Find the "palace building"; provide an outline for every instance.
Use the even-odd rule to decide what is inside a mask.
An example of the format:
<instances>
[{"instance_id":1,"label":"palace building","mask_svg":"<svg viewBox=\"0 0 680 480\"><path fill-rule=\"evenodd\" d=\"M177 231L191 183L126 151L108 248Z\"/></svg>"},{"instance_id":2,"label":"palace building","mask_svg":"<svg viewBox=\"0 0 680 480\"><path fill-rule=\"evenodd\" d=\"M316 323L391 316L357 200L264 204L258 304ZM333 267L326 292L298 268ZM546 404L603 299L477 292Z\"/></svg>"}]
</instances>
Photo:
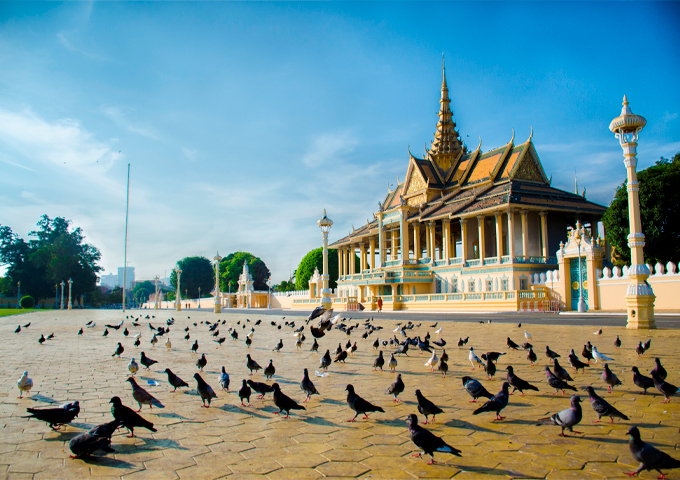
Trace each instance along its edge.
<instances>
[{"instance_id":1,"label":"palace building","mask_svg":"<svg viewBox=\"0 0 680 480\"><path fill-rule=\"evenodd\" d=\"M481 143L472 151L462 142L451 111L444 67L440 105L434 139L420 159L409 152L404 181L386 194L372 220L329 246L338 250L339 274L337 295L333 298L334 308L346 308L357 302L374 310L378 297L382 298L384 310L500 310L515 311L522 308L522 302L542 302L543 309L551 299L547 288L535 288L533 278L558 278L558 255L570 226L592 226L587 232L593 248L603 246L602 240L591 238L606 208L587 200L585 196L554 188L544 170L531 136L522 143L516 145L514 135L506 145L487 152L482 152ZM588 295L581 286L576 292L566 292L560 303L574 302L574 295ZM577 272L586 284L586 265ZM590 267L602 269L602 254L599 263Z\"/></svg>"}]
</instances>

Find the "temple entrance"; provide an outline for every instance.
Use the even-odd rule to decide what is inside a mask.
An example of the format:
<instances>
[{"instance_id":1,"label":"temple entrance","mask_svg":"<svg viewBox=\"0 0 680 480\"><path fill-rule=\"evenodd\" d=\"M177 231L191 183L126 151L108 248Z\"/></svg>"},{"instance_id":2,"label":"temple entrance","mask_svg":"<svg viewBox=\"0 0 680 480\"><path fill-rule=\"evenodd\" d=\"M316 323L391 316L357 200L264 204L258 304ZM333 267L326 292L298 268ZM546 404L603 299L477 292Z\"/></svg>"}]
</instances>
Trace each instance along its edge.
<instances>
[{"instance_id":1,"label":"temple entrance","mask_svg":"<svg viewBox=\"0 0 680 480\"><path fill-rule=\"evenodd\" d=\"M587 270L586 257L580 257L580 273L579 270L579 258L578 257L570 259L571 299L571 311L577 311L581 293L583 293L583 298L586 308L586 312L588 309L588 297ZM582 288L581 287L581 282L583 283Z\"/></svg>"}]
</instances>

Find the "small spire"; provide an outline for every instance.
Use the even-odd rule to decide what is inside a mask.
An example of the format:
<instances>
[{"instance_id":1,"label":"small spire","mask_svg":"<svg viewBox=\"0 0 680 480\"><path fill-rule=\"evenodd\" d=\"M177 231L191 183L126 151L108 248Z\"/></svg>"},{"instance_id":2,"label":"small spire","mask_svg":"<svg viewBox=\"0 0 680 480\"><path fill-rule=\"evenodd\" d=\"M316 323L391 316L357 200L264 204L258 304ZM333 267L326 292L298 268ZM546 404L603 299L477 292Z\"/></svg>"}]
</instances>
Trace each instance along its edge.
<instances>
[{"instance_id":1,"label":"small spire","mask_svg":"<svg viewBox=\"0 0 680 480\"><path fill-rule=\"evenodd\" d=\"M531 142L533 135L533 126L531 126L531 130L529 140L528 138L528 142Z\"/></svg>"}]
</instances>

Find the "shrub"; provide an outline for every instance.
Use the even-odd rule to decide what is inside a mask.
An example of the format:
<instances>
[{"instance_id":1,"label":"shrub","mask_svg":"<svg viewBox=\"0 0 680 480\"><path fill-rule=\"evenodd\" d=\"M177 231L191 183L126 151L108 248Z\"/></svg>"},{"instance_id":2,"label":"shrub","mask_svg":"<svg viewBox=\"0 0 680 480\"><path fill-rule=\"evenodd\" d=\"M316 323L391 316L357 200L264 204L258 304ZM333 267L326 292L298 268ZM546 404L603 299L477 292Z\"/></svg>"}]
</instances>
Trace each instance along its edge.
<instances>
[{"instance_id":1,"label":"shrub","mask_svg":"<svg viewBox=\"0 0 680 480\"><path fill-rule=\"evenodd\" d=\"M22 297L20 301L20 305L22 308L29 309L34 307L35 305L35 300L29 295Z\"/></svg>"}]
</instances>

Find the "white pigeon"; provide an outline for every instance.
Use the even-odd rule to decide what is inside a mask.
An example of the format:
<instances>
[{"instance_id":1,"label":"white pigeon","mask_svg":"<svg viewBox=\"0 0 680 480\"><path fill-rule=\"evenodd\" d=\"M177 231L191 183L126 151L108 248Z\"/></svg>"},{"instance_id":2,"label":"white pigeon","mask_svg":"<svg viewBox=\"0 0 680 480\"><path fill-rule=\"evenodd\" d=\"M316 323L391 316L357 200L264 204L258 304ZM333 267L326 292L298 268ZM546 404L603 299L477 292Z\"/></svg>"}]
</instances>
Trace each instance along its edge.
<instances>
[{"instance_id":1,"label":"white pigeon","mask_svg":"<svg viewBox=\"0 0 680 480\"><path fill-rule=\"evenodd\" d=\"M440 329L435 330L435 332L438 336L443 330L443 326L439 328Z\"/></svg>"},{"instance_id":2,"label":"white pigeon","mask_svg":"<svg viewBox=\"0 0 680 480\"><path fill-rule=\"evenodd\" d=\"M432 355L428 361L423 365L431 367L431 371L434 371L434 369L438 363L439 359L436 354L436 350L434 348L432 354Z\"/></svg>"},{"instance_id":3,"label":"white pigeon","mask_svg":"<svg viewBox=\"0 0 680 480\"><path fill-rule=\"evenodd\" d=\"M247 335L248 338L252 339L252 338L254 334L254 328L251 328L251 330Z\"/></svg>"},{"instance_id":4,"label":"white pigeon","mask_svg":"<svg viewBox=\"0 0 680 480\"><path fill-rule=\"evenodd\" d=\"M165 343L165 345L169 350L172 346L172 344L170 338L168 338Z\"/></svg>"},{"instance_id":5,"label":"white pigeon","mask_svg":"<svg viewBox=\"0 0 680 480\"><path fill-rule=\"evenodd\" d=\"M20 397L18 398L23 398L23 393L30 391L33 386L33 382L32 379L28 378L28 372L24 371L20 379L18 380L17 385L20 391Z\"/></svg>"},{"instance_id":6,"label":"white pigeon","mask_svg":"<svg viewBox=\"0 0 680 480\"><path fill-rule=\"evenodd\" d=\"M143 333L139 332L133 336L133 338L138 339L140 339L142 335L142 334Z\"/></svg>"},{"instance_id":7,"label":"white pigeon","mask_svg":"<svg viewBox=\"0 0 680 480\"><path fill-rule=\"evenodd\" d=\"M341 319L342 315L343 314L339 313L338 314L331 318L330 321L332 325L334 325ZM332 313L332 310L331 311Z\"/></svg>"},{"instance_id":8,"label":"white pigeon","mask_svg":"<svg viewBox=\"0 0 680 480\"><path fill-rule=\"evenodd\" d=\"M613 361L613 358L608 357L598 352L597 347L593 346L592 349L593 358L595 359L596 364L598 360L607 361Z\"/></svg>"},{"instance_id":9,"label":"white pigeon","mask_svg":"<svg viewBox=\"0 0 680 480\"><path fill-rule=\"evenodd\" d=\"M96 326L96 322L91 323L93 324L87 326L88 329L93 328Z\"/></svg>"},{"instance_id":10,"label":"white pigeon","mask_svg":"<svg viewBox=\"0 0 680 480\"><path fill-rule=\"evenodd\" d=\"M134 375L139 369L139 367L134 358L133 358L128 365L128 368L132 375Z\"/></svg>"},{"instance_id":11,"label":"white pigeon","mask_svg":"<svg viewBox=\"0 0 680 480\"><path fill-rule=\"evenodd\" d=\"M393 333L397 333L400 329L402 327L398 326L393 330Z\"/></svg>"},{"instance_id":12,"label":"white pigeon","mask_svg":"<svg viewBox=\"0 0 680 480\"><path fill-rule=\"evenodd\" d=\"M478 358L474 352L474 351L473 347L470 347L469 357L469 361L470 361L473 367L473 371L475 369L477 365L484 366L484 363L480 360L479 356Z\"/></svg>"},{"instance_id":13,"label":"white pigeon","mask_svg":"<svg viewBox=\"0 0 680 480\"><path fill-rule=\"evenodd\" d=\"M602 329L601 327L598 331L594 332L594 335L601 335L602 333Z\"/></svg>"},{"instance_id":14,"label":"white pigeon","mask_svg":"<svg viewBox=\"0 0 680 480\"><path fill-rule=\"evenodd\" d=\"M121 321L118 325L119 328L122 327L123 323L124 325L124 320L121 320Z\"/></svg>"},{"instance_id":15,"label":"white pigeon","mask_svg":"<svg viewBox=\"0 0 680 480\"><path fill-rule=\"evenodd\" d=\"M532 338L533 338L531 334L529 334L525 329L524 331L524 335L527 340L532 340Z\"/></svg>"}]
</instances>

